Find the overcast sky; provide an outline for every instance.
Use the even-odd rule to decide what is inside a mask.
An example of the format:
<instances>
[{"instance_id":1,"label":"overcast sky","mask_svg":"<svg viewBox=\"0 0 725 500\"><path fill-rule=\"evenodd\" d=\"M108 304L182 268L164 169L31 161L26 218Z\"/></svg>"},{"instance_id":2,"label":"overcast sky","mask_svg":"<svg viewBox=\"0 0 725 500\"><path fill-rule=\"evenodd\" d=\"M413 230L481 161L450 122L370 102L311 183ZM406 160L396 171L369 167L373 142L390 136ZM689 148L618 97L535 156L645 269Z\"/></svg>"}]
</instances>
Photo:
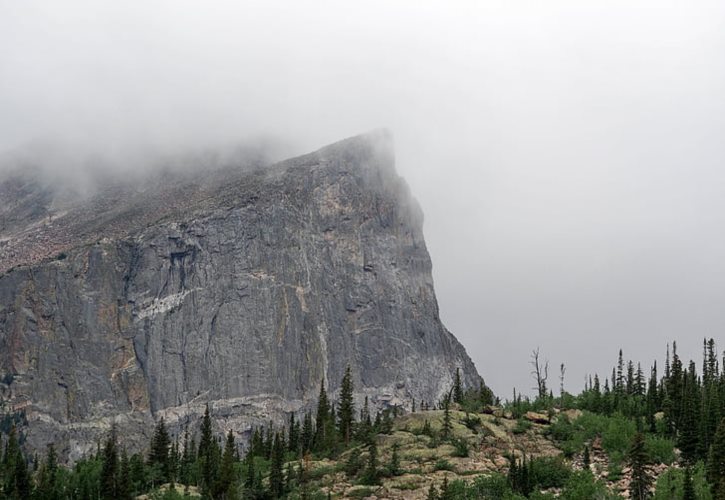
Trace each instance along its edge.
<instances>
[{"instance_id":1,"label":"overcast sky","mask_svg":"<svg viewBox=\"0 0 725 500\"><path fill-rule=\"evenodd\" d=\"M553 387L562 361L567 367L567 387L580 390L585 372L608 373L621 346L627 356L650 363L654 354L663 355L666 341L678 340L684 355L699 356L701 339L709 335L725 346L725 1L611 1L339 2L205 2L179 1L133 2L0 0L0 154L52 144L60 151L53 168L69 168L89 155L130 169L142 164L145 156L227 144L262 136L275 138L300 153L376 127L389 126L396 138L398 165L426 213L425 229L443 321L467 348L484 378L501 395L532 388L527 362L536 345L551 362Z\"/></svg>"}]
</instances>

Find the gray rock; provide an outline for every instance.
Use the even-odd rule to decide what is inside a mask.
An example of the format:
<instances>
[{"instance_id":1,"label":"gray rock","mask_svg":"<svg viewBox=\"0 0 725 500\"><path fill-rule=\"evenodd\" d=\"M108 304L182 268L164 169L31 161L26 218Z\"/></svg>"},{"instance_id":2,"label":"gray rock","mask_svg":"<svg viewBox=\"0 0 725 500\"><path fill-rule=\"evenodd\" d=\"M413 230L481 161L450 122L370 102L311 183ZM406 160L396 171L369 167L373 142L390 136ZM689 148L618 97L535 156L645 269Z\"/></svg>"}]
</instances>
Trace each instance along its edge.
<instances>
[{"instance_id":1,"label":"gray rock","mask_svg":"<svg viewBox=\"0 0 725 500\"><path fill-rule=\"evenodd\" d=\"M42 253L42 245L24 242L53 240L50 230L26 228L22 245L13 248L14 268L0 277L0 376L4 411L23 410L27 417L27 446L39 450L53 440L71 461L96 448L96 442L114 423L132 448L144 447L155 420L163 416L175 433L188 424L193 431L208 402L219 433L231 428L243 439L254 425L282 421L291 412L302 412L315 403L323 379L334 399L346 365L351 365L358 402L367 394L375 405L410 404L412 399L436 402L451 386L455 369L460 367L465 386L478 386L480 377L464 349L440 322L431 274L431 263L422 235L422 213L404 181L396 174L390 136L381 131L339 142L316 152L265 168L225 176L209 197L193 195L181 206L176 199L144 216L145 225L119 223L132 207L111 207L89 216L81 206L52 221L54 232L75 231L59 259ZM165 197L171 191L147 190L144 196ZM114 227L104 235L103 221ZM93 235L94 242L85 241L81 235Z\"/></svg>"}]
</instances>

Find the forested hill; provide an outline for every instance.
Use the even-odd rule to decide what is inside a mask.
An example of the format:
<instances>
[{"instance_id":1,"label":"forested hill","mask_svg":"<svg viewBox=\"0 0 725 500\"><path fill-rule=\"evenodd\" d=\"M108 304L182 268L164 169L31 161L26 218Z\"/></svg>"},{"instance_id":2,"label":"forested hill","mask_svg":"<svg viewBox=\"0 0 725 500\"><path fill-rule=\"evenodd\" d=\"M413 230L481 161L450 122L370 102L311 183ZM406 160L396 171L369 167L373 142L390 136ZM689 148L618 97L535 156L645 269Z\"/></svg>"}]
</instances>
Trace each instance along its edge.
<instances>
[{"instance_id":1,"label":"forested hill","mask_svg":"<svg viewBox=\"0 0 725 500\"><path fill-rule=\"evenodd\" d=\"M95 451L69 469L59 465L54 447L50 445L45 456L29 456L22 451L23 436L15 428L23 413L7 413L2 423L3 451L0 484L2 498L51 498L106 499L203 497L223 499L382 498L413 499L564 499L577 500L634 498L719 500L725 498L725 379L714 341L705 342L701 372L694 362L682 363L673 344L661 372L654 365L646 370L620 355L610 377L593 376L580 394L554 394L540 378L540 395L533 400L519 395L502 403L484 386L465 390L458 375L440 402L407 401L408 411L397 405L374 413L366 401L358 408L353 401L354 386L349 368L341 379L339 398L332 400L322 384L314 411L290 415L286 425L256 427L248 447L236 442L232 428L224 435L213 433L213 407L208 407L198 427L191 427L174 436L160 419L144 453L129 454L124 443L129 437L111 430Z\"/></svg>"}]
</instances>

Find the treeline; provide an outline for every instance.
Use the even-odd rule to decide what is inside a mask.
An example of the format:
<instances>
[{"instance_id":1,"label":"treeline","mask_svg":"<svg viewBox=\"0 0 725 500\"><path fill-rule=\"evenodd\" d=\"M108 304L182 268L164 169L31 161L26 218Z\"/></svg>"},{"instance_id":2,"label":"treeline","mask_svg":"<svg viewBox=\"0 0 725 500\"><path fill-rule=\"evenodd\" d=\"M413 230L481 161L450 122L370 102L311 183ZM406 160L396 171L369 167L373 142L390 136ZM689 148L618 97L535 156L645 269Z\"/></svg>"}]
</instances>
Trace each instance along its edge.
<instances>
[{"instance_id":1,"label":"treeline","mask_svg":"<svg viewBox=\"0 0 725 500\"><path fill-rule=\"evenodd\" d=\"M196 433L187 428L179 438L172 438L163 419L158 420L146 454L128 454L122 440L114 428L92 456L82 459L71 469L59 465L57 453L53 445L49 446L45 457L26 457L22 451L16 426L11 427L0 462L0 499L24 500L28 499L129 500L141 494L151 493L160 498L173 499L182 495L175 491L177 484L184 491L197 490L203 498L227 500L236 499L327 498L310 484L315 477L309 466L311 460L325 457L334 458L352 447L363 447L368 454L365 462L355 452L345 465L346 474L362 484L376 485L383 476L400 474L399 457L394 453L387 465L378 463L375 436L392 432L393 420L403 408L394 407L372 413L367 398L359 411L354 407L352 375L348 366L342 379L339 399L336 404L330 401L323 381L314 413L309 411L299 420L292 413L285 428L274 428L273 424L253 429L247 452L242 457L232 430L223 438L213 434L211 413L208 405ZM451 401L477 409L492 402L492 392L482 383L478 389L464 391L458 370L449 394L436 404L411 402L412 410L443 408L450 421L449 409ZM163 492L159 490L160 485L168 485Z\"/></svg>"},{"instance_id":2,"label":"treeline","mask_svg":"<svg viewBox=\"0 0 725 500\"><path fill-rule=\"evenodd\" d=\"M714 340L703 340L703 356L701 374L697 369L695 362L690 360L686 367L677 353L677 346L673 343L671 353L668 345L663 373L659 378L656 362L645 376L639 363L635 366L632 361L625 362L621 350L616 364L609 379L605 380L603 387L597 374L587 385L578 399L578 407L597 413L606 414L620 413L635 419L650 432L674 439L681 453L682 460L690 464L707 459L715 439L719 423L725 415L725 370L721 369Z\"/></svg>"},{"instance_id":3,"label":"treeline","mask_svg":"<svg viewBox=\"0 0 725 500\"><path fill-rule=\"evenodd\" d=\"M676 342L667 346L664 368L661 373L655 362L645 374L640 363L625 360L621 349L610 376L603 379L597 374L588 378L583 391L577 397L563 392L558 399L549 391L532 401L517 394L509 404L510 411L517 417L530 410L551 412L554 407L585 410L594 414L613 417L621 435L628 435L626 421L634 422L637 439L664 442L670 440L679 451L679 460L688 476L696 464L704 464L707 479L710 484L714 499L725 499L725 368L725 353L719 357L714 339L704 339L700 371L693 360L685 364L678 355ZM628 453L636 455L636 462L645 464L653 460L641 443L630 442ZM553 432L570 433L567 424L560 423L551 427Z\"/></svg>"}]
</instances>

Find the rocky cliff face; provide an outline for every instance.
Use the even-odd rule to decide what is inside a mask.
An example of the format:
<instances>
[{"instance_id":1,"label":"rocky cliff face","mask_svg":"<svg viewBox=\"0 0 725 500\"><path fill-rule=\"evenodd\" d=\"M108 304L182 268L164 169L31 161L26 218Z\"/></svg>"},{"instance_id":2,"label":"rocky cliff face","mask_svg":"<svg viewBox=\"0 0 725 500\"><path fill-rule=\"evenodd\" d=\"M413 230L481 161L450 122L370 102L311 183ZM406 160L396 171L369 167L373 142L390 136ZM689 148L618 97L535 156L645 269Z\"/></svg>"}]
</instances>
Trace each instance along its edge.
<instances>
[{"instance_id":1,"label":"rocky cliff face","mask_svg":"<svg viewBox=\"0 0 725 500\"><path fill-rule=\"evenodd\" d=\"M478 385L479 375L460 343L441 325L431 275L431 264L422 235L422 215L403 180L395 173L390 138L382 131L339 142L311 154L264 168L160 187L119 198L117 203L86 202L55 212L48 193L30 193L21 184L5 184L0 194L17 193L4 210L0 247L0 390L4 411L24 411L28 419L27 444L34 449L54 440L72 460L95 447L95 440L114 423L127 435L148 436L154 418L164 416L174 430L196 422L208 402L220 431L230 428L243 435L253 425L306 409L316 398L323 378L334 397L347 364L351 365L358 398L368 395L378 405L437 399L450 387L456 367L460 367L466 386Z\"/></svg>"}]
</instances>

